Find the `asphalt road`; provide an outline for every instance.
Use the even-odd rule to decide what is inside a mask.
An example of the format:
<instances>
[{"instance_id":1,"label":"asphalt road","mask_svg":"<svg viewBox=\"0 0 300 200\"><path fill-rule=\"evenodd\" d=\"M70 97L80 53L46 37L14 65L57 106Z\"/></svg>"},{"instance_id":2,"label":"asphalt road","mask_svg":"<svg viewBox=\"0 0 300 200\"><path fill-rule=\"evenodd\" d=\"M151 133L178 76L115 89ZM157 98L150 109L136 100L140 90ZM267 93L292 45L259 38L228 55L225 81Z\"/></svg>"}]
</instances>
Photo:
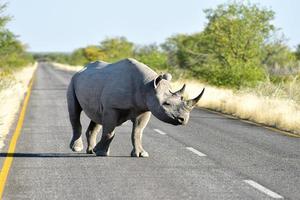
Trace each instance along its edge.
<instances>
[{"instance_id":1,"label":"asphalt road","mask_svg":"<svg viewBox=\"0 0 300 200\"><path fill-rule=\"evenodd\" d=\"M69 123L66 102L66 88L73 73L55 69L45 64L41 64L38 68L21 134L15 152L13 162L5 186L3 196L4 200L25 199L128 199L195 199L199 200L206 199L273 199L277 198L292 199L300 199L300 140L260 127L204 110L196 109L192 112L189 124L181 127L169 125L161 122L153 117L145 130L143 139L144 147L150 154L150 158L133 158L129 157L132 148L130 139L131 123L126 123L116 129L116 136L111 146L111 157L98 157L81 153L72 153L68 146L71 138L71 127ZM87 117L83 116L83 129L87 128L88 122ZM6 155L3 148L0 159L2 165Z\"/></svg>"}]
</instances>

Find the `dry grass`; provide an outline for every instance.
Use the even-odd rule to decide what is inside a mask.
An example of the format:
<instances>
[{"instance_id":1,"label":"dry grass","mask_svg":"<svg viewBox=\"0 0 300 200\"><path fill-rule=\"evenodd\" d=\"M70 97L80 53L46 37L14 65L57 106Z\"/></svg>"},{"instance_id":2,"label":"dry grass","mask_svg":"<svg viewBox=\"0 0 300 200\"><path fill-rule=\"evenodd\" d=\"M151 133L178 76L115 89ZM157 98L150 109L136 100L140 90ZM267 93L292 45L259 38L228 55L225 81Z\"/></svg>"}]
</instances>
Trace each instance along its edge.
<instances>
[{"instance_id":1,"label":"dry grass","mask_svg":"<svg viewBox=\"0 0 300 200\"><path fill-rule=\"evenodd\" d=\"M27 89L30 80L37 65L36 63L32 66L24 67L26 68L9 75L12 77L8 77L1 79L2 83L5 87L0 90L0 150L4 146L3 142L16 116L21 104L21 102Z\"/></svg>"},{"instance_id":2,"label":"dry grass","mask_svg":"<svg viewBox=\"0 0 300 200\"><path fill-rule=\"evenodd\" d=\"M192 98L198 95L204 86L206 88L205 92L201 100L199 101L198 106L207 108L235 116L242 119L245 119L283 130L295 133L300 135L300 83L297 76L290 83L275 85L269 81L259 84L255 89L244 89L239 91L235 91L228 89L224 89L205 85L197 81L185 80L181 80L173 83L172 85L174 90L181 88L184 83L187 83L186 94L187 98ZM55 66L61 69L75 71L82 69L82 67L74 67L55 63Z\"/></svg>"},{"instance_id":3,"label":"dry grass","mask_svg":"<svg viewBox=\"0 0 300 200\"><path fill-rule=\"evenodd\" d=\"M296 85L290 86L290 90L294 92L283 92L284 87L271 85L269 87L261 85L257 88L252 90L248 89L247 90L235 91L227 89L222 89L205 85L206 90L202 98L198 104L198 106L215 110L238 117L242 119L245 119L283 130L295 133L300 135L300 106L293 98L289 98L282 94L290 93L290 95L295 92L297 89ZM195 96L200 92L204 85L196 81L177 81L179 82L174 83L174 88L179 88L185 82L187 85L186 92L190 99ZM277 94L272 93L272 91L277 91ZM296 99L297 95L292 97Z\"/></svg>"},{"instance_id":4,"label":"dry grass","mask_svg":"<svg viewBox=\"0 0 300 200\"><path fill-rule=\"evenodd\" d=\"M254 88L255 93L260 96L267 96L273 98L288 99L294 101L298 104L300 105L300 92L299 88L300 86L300 79L299 75L295 75L288 81L279 83L275 85L269 80L265 82L260 83L256 88Z\"/></svg>"}]
</instances>

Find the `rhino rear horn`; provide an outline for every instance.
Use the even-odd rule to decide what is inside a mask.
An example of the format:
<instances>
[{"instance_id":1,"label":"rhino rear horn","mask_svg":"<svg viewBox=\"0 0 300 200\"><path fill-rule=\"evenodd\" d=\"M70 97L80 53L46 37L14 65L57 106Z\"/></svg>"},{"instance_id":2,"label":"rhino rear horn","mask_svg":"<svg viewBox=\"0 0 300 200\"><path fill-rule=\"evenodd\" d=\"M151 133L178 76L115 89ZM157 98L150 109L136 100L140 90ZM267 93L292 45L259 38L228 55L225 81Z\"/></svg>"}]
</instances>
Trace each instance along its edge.
<instances>
[{"instance_id":1,"label":"rhino rear horn","mask_svg":"<svg viewBox=\"0 0 300 200\"><path fill-rule=\"evenodd\" d=\"M193 108L198 102L202 96L205 90L205 89L204 87L202 91L197 97L193 98L195 99L187 100L187 105L191 108Z\"/></svg>"},{"instance_id":2,"label":"rhino rear horn","mask_svg":"<svg viewBox=\"0 0 300 200\"><path fill-rule=\"evenodd\" d=\"M177 91L174 93L175 95L182 96L185 90L186 85L184 84L181 89Z\"/></svg>"}]
</instances>

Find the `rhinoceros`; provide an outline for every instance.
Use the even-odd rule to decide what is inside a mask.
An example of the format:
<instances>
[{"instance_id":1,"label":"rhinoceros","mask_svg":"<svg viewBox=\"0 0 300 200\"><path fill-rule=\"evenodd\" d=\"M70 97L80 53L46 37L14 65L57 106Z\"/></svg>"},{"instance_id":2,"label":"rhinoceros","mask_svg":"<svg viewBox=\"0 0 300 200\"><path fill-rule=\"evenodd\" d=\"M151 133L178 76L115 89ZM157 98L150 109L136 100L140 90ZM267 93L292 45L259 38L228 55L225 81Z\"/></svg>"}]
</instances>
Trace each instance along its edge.
<instances>
[{"instance_id":1,"label":"rhinoceros","mask_svg":"<svg viewBox=\"0 0 300 200\"><path fill-rule=\"evenodd\" d=\"M82 128L80 120L80 115L83 110L90 120L90 122L86 131L87 143L87 147L86 151L89 155L94 153L98 156L109 156L110 144L114 137L114 132L115 128L128 120L132 120L133 126L131 136L133 148L130 156L137 157L147 157L150 155L142 148L142 135L152 113L155 117L164 122L175 125L185 125L188 121L190 112L204 93L204 88L198 96L190 100L183 100L182 96L185 89L185 85L177 92L170 91L170 83L172 76L168 73L159 75L146 65L131 58L127 58L112 64L101 61L98 61L88 64L80 71L73 76L68 87L67 94L67 99L69 116L73 132L73 136L70 143L70 147L73 151L78 152L83 150L82 133ZM96 143L97 134L102 127L102 136L100 142Z\"/></svg>"}]
</instances>

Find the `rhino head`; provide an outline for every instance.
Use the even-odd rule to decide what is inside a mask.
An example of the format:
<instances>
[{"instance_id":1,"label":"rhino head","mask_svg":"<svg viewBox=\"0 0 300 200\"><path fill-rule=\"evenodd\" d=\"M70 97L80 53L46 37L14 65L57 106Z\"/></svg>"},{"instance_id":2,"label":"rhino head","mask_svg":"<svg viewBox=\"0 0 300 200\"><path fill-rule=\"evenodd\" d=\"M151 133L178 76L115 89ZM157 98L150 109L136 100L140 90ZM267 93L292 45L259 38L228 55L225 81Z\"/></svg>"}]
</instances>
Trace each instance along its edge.
<instances>
[{"instance_id":1,"label":"rhino head","mask_svg":"<svg viewBox=\"0 0 300 200\"><path fill-rule=\"evenodd\" d=\"M189 117L191 111L197 103L203 94L204 92L204 88L202 91L196 98L189 100L183 100L183 95L185 88L185 84L179 91L175 92L170 91L170 81L172 77L170 74L163 74L165 75L160 75L155 78L150 84L150 88L146 95L146 103L149 109L154 116L162 121L175 125L184 125L188 123Z\"/></svg>"}]
</instances>

